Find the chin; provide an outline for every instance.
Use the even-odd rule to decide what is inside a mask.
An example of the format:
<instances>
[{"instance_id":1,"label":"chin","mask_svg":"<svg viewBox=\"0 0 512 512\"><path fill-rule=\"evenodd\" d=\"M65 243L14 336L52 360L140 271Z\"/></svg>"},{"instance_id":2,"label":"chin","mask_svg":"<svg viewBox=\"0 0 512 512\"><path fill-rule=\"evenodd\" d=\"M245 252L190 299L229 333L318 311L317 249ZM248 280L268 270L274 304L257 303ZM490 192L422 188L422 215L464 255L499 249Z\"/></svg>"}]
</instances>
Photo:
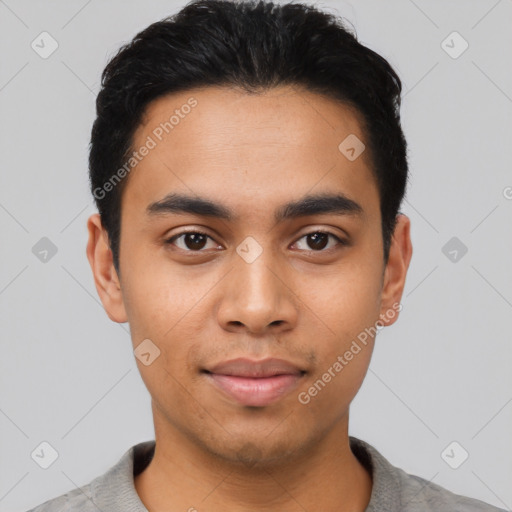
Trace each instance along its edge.
<instances>
[{"instance_id":1,"label":"chin","mask_svg":"<svg viewBox=\"0 0 512 512\"><path fill-rule=\"evenodd\" d=\"M203 447L217 458L222 459L228 463L255 470L259 467L265 469L282 464L289 460L290 456L304 449L304 444L297 439L295 445L288 435L285 439L274 438L273 443L268 439L267 434L261 434L260 439L254 437L248 441L248 435L242 435L236 441L236 436L226 439L220 440L213 446L210 444Z\"/></svg>"}]
</instances>

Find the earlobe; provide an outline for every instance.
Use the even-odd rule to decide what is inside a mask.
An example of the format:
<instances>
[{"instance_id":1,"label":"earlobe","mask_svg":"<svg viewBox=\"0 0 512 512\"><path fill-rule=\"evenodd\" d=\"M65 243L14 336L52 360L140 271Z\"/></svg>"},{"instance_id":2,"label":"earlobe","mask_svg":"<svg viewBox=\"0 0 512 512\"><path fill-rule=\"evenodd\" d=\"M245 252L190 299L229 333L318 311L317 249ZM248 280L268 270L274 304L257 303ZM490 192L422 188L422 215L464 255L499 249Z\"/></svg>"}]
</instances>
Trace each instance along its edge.
<instances>
[{"instance_id":1,"label":"earlobe","mask_svg":"<svg viewBox=\"0 0 512 512\"><path fill-rule=\"evenodd\" d=\"M403 214L398 214L397 220L393 236L391 242L388 261L385 270L384 280L381 297L381 302L380 323L385 326L391 325L397 320L398 316L397 312L401 309L400 303L404 288L408 269L412 255L412 243L410 237L410 219Z\"/></svg>"},{"instance_id":2,"label":"earlobe","mask_svg":"<svg viewBox=\"0 0 512 512\"><path fill-rule=\"evenodd\" d=\"M127 322L127 317L125 308L119 279L113 263L113 259L106 230L103 228L100 215L97 213L90 216L88 220L87 225L89 235L86 252L92 270L96 288L101 301L109 318L115 322L120 323Z\"/></svg>"}]
</instances>

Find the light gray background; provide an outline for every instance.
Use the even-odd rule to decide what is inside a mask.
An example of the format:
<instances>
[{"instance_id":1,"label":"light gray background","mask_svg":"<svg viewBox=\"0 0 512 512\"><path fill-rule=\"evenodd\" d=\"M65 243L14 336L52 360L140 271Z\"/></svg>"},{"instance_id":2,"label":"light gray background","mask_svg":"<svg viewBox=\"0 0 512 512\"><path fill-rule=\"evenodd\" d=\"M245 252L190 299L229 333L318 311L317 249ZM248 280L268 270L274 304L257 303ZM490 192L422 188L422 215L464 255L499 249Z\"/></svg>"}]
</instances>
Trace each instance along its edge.
<instances>
[{"instance_id":1,"label":"light gray background","mask_svg":"<svg viewBox=\"0 0 512 512\"><path fill-rule=\"evenodd\" d=\"M351 409L351 434L370 442L394 464L452 490L510 510L512 504L512 378L511 366L512 270L512 200L511 145L512 125L512 0L453 1L369 0L349 2L333 1L316 4L351 20L361 41L387 58L403 79L403 125L409 145L411 183L403 210L411 219L414 253L403 298L403 310L398 323L380 332L368 376ZM87 152L101 70L119 46L149 24L177 11L184 3L176 1L52 1L0 0L0 156L1 160L0 217L1 228L0 305L2 336L0 415L1 443L0 472L0 511L22 511L88 482L111 467L131 445L154 437L149 396L139 375L131 348L128 325L111 323L99 302L85 253L87 217L95 211L87 182ZM44 440L56 448L60 457L46 470L40 468L29 455ZM469 459L456 470L448 466L440 454L454 440L469 452ZM42 59L30 46L41 31L48 31L60 46L48 59ZM440 45L455 30L470 44L461 56L453 60ZM59 248L57 254L44 264L32 252L33 245L46 236ZM457 263L447 258L441 248L455 235L469 250Z\"/></svg>"}]
</instances>

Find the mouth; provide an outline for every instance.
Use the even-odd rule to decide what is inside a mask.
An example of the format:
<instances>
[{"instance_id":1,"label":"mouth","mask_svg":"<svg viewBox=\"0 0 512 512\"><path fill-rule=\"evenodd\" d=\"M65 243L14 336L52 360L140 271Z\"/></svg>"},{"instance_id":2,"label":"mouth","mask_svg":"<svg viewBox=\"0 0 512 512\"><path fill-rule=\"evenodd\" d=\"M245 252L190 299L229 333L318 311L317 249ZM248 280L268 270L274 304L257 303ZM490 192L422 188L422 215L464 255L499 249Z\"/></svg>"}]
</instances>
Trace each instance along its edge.
<instances>
[{"instance_id":1,"label":"mouth","mask_svg":"<svg viewBox=\"0 0 512 512\"><path fill-rule=\"evenodd\" d=\"M261 407L273 404L295 389L299 384L306 372L289 362L278 359L268 359L261 361L254 361L241 358L222 363L208 370L201 370L211 384L229 398L242 405L257 407Z\"/></svg>"}]
</instances>

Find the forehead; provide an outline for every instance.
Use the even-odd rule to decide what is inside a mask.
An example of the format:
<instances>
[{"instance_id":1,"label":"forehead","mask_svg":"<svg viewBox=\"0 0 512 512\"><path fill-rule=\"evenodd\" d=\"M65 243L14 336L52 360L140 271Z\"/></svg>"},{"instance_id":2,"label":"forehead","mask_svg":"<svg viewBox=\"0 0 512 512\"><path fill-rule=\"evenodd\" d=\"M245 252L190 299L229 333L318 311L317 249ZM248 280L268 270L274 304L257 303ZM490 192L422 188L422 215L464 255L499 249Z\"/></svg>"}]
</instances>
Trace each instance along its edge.
<instances>
[{"instance_id":1,"label":"forehead","mask_svg":"<svg viewBox=\"0 0 512 512\"><path fill-rule=\"evenodd\" d=\"M144 207L173 191L223 200L235 207L251 201L254 208L264 208L271 202L279 202L311 193L322 193L336 189L348 195L364 195L367 201L378 200L378 194L372 172L369 152L365 149L357 159L350 161L340 149L340 145L349 137L365 142L360 115L348 106L297 87L286 86L255 94L228 88L212 87L190 90L168 95L150 103L133 138L133 150L151 146L131 174L122 200Z\"/></svg>"},{"instance_id":2,"label":"forehead","mask_svg":"<svg viewBox=\"0 0 512 512\"><path fill-rule=\"evenodd\" d=\"M168 145L193 147L221 145L228 143L232 146L254 146L256 142L283 145L300 144L312 148L335 142L344 134L355 134L360 140L364 138L361 125L362 117L356 110L347 105L296 86L282 86L256 93L247 93L236 88L218 87L197 88L158 98L148 105L134 137L134 142L150 135Z\"/></svg>"}]
</instances>

